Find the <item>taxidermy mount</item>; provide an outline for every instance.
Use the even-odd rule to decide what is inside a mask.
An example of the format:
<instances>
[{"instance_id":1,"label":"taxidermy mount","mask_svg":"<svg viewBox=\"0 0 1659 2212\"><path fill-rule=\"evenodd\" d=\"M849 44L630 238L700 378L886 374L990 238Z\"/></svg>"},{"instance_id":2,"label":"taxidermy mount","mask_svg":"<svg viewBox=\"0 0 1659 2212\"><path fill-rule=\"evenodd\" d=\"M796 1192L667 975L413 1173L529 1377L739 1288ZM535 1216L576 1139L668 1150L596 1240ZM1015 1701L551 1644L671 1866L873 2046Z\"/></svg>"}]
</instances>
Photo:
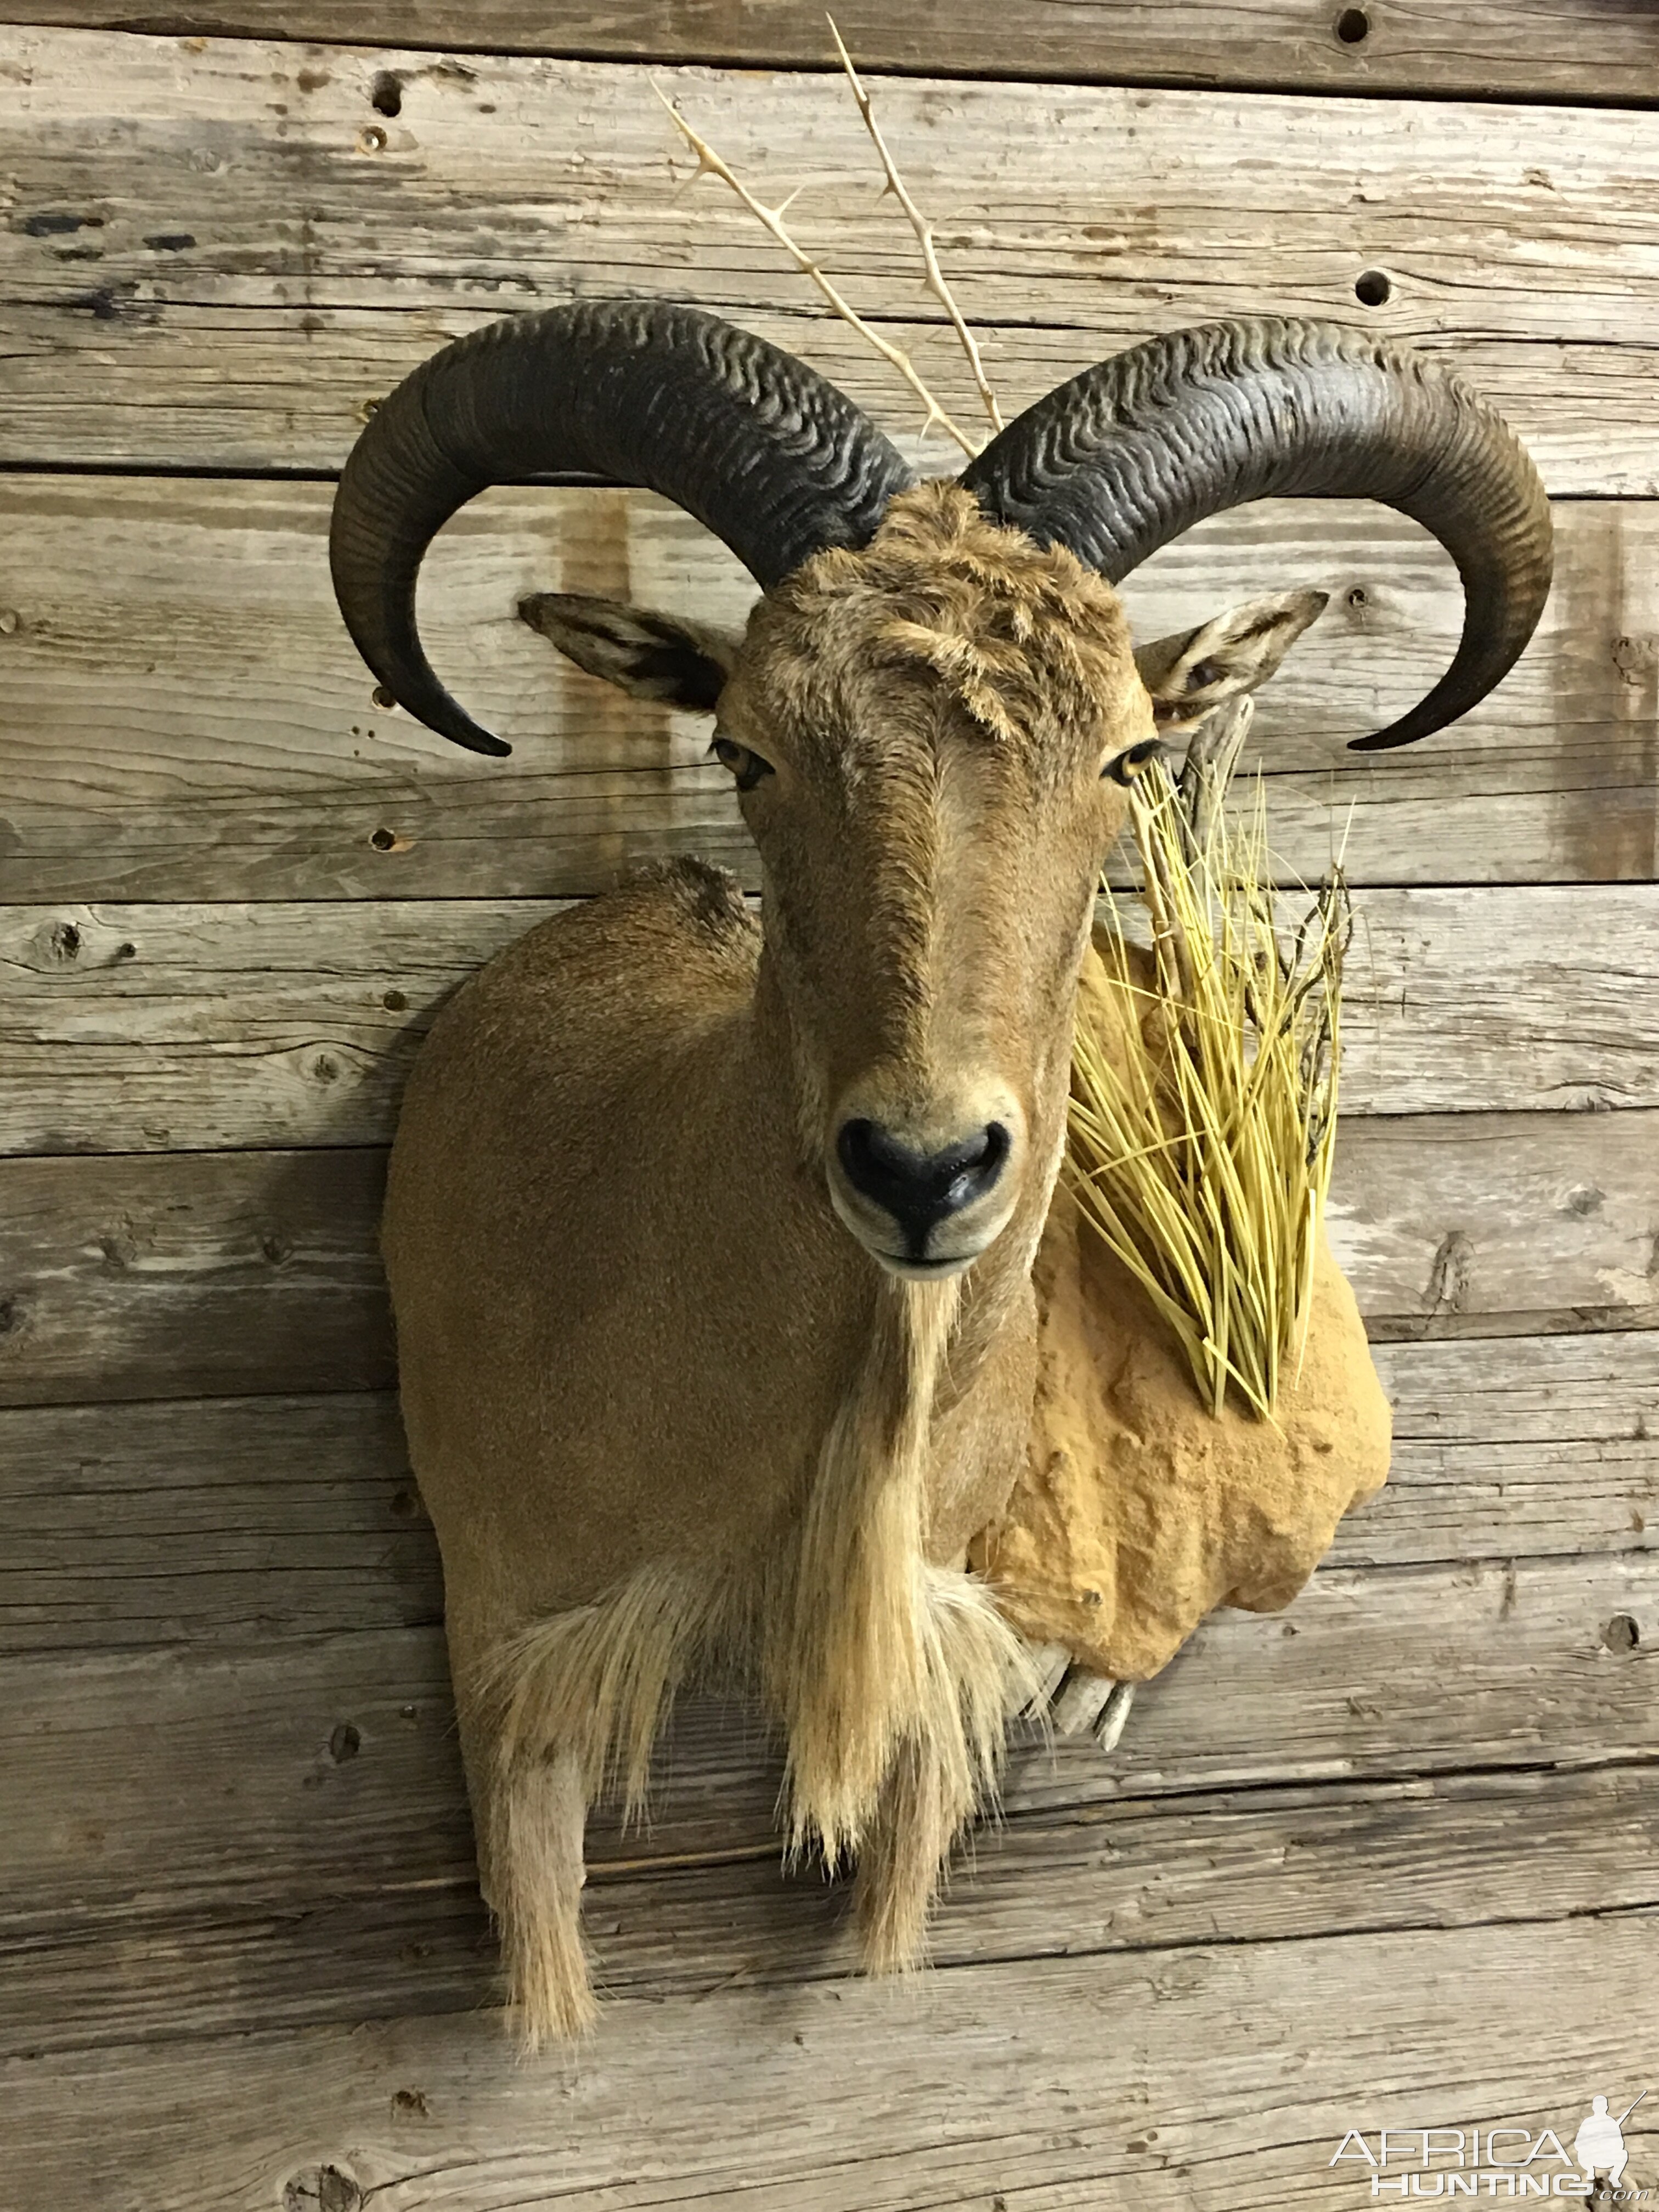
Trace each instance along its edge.
<instances>
[{"instance_id":1,"label":"taxidermy mount","mask_svg":"<svg viewBox=\"0 0 1659 2212\"><path fill-rule=\"evenodd\" d=\"M739 635L598 598L536 592L519 612L580 668L639 697L707 714L761 860L758 918L727 874L692 860L661 864L532 931L466 984L438 1018L410 1081L392 1152L383 1231L411 1459L443 1553L447 1626L481 1866L524 2039L574 2035L593 2012L579 1915L586 1809L607 1786L642 1807L654 1742L680 1686L720 1685L759 1700L782 1735L787 1850L855 1867L863 1957L876 1970L915 1965L951 1845L995 1785L1009 1715L1044 1703L1074 1661L1055 1724L1121 1728L1124 1700L1215 1604L1283 1605L1388 1466L1389 1418L1352 1295L1323 1243L1341 947L1328 902L1319 972L1281 957L1265 873L1226 878L1220 804L1257 688L1325 603L1310 590L1268 597L1137 650L1114 588L1152 553L1211 514L1275 495L1370 497L1418 520L1455 559L1467 605L1456 656L1425 699L1361 749L1411 744L1454 721L1499 683L1533 634L1551 580L1550 509L1528 458L1491 409L1407 350L1339 325L1261 317L1176 331L1087 369L1006 423L844 48L853 92L996 433L982 451L677 112L676 126L970 457L958 476L923 481L858 407L805 363L704 312L656 301L591 301L507 319L443 348L378 407L341 477L330 545L336 592L350 635L386 694L443 737L484 755L508 752L450 696L425 658L414 616L420 562L443 522L486 486L544 472L647 488L678 503L739 556L762 593ZM1127 814L1140 851L1152 952L1094 927L1096 887ZM1242 884L1249 952L1197 960ZM1253 1189L1227 1147L1277 1078L1272 1143L1252 1124ZM1279 1240L1244 1288L1237 1264L1265 1221ZM1162 756L1191 740L1178 792Z\"/></svg>"}]
</instances>

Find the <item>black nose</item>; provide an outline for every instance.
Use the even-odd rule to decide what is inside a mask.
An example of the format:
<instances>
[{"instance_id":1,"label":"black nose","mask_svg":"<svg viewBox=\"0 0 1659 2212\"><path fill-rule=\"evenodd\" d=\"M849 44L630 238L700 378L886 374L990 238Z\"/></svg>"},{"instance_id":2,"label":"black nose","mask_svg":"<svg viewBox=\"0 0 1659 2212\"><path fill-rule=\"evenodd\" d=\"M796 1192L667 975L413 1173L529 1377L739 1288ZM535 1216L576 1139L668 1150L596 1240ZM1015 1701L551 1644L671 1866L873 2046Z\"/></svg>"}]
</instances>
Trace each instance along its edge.
<instances>
[{"instance_id":1,"label":"black nose","mask_svg":"<svg viewBox=\"0 0 1659 2212\"><path fill-rule=\"evenodd\" d=\"M902 1229L907 1258L922 1260L930 1233L938 1224L981 1198L997 1182L1010 1149L1009 1132L1001 1123L993 1122L948 1148L929 1154L912 1151L884 1127L861 1118L844 1122L837 1137L837 1152L846 1176L858 1192L891 1215Z\"/></svg>"}]
</instances>

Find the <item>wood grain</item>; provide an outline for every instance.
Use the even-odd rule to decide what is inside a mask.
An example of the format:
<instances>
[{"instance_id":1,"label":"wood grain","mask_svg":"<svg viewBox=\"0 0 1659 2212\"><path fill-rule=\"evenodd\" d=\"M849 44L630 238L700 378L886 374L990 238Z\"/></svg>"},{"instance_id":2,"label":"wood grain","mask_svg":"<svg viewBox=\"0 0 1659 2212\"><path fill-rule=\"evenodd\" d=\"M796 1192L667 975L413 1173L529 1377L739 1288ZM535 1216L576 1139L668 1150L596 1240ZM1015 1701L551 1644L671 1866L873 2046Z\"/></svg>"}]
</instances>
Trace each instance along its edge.
<instances>
[{"instance_id":1,"label":"wood grain","mask_svg":"<svg viewBox=\"0 0 1659 2212\"><path fill-rule=\"evenodd\" d=\"M997 2196L1030 2212L1132 2205L1155 2212L1273 2212L1353 2206L1365 2184L1330 2162L1349 2127L1480 2124L1571 2131L1585 2109L1581 2078L1639 2081L1651 2053L1647 2000L1659 1948L1654 1916L1638 1913L1472 1929L1417 1929L956 1968L907 1988L831 1982L617 2003L584 2058L518 2063L489 2014L107 2050L13 2066L8 2163L25 2202L98 2205L105 2212L253 2212L276 2200L465 2212L549 2200L590 2212L738 2202L760 2212L989 2212ZM1632 2180L1648 2181L1656 2141L1632 2121Z\"/></svg>"},{"instance_id":2,"label":"wood grain","mask_svg":"<svg viewBox=\"0 0 1659 2212\"><path fill-rule=\"evenodd\" d=\"M802 313L801 282L742 208L691 174L640 66L484 56L454 64L428 55L16 27L0 33L3 77L28 90L0 113L0 170L15 178L10 227L0 233L0 301L6 307L0 459L250 468L337 466L371 398L441 339L500 312L597 292L669 292L783 334L902 430L920 426L845 326ZM899 79L879 87L885 130L938 237L963 310L988 334L989 367L1011 410L1110 350L1176 325L1261 309L1345 318L1421 344L1465 371L1512 417L1557 492L1650 494L1659 489L1646 338L1659 302L1659 115L1642 112ZM968 398L967 372L920 293L913 239L878 197L869 149L850 99L816 75L658 71L728 159L775 198L801 186L791 217L861 311L894 324L953 406ZM1382 307L1363 307L1355 286L1375 270L1390 285ZM373 105L379 80L400 80L395 118Z\"/></svg>"},{"instance_id":3,"label":"wood grain","mask_svg":"<svg viewBox=\"0 0 1659 2212\"><path fill-rule=\"evenodd\" d=\"M0 1161L0 1405L381 1388L392 1379L392 1337L374 1237L384 1160L380 1150L350 1150L27 1159ZM1542 1316L1570 1327L1652 1328L1659 1313L1652 1250L1659 1205L1659 1116L1630 1111L1613 1115L1464 1115L1354 1121L1340 1149L1330 1218L1333 1244L1376 1337L1543 1333Z\"/></svg>"},{"instance_id":4,"label":"wood grain","mask_svg":"<svg viewBox=\"0 0 1659 2212\"><path fill-rule=\"evenodd\" d=\"M76 1649L248 1639L435 1623L442 1613L437 1548L411 1475L394 1400L386 1393L355 1392L307 1397L52 1407L0 1413L0 1518L7 1532L0 1562L0 1650ZM1608 1386L1620 1407L1646 1402L1636 1373ZM1634 1417L1607 1405L1602 1418L1616 1431ZM1596 1489L1589 1480L1572 1486L1582 1496Z\"/></svg>"},{"instance_id":5,"label":"wood grain","mask_svg":"<svg viewBox=\"0 0 1659 2212\"><path fill-rule=\"evenodd\" d=\"M52 1402L384 1387L392 1373L391 1325L374 1241L384 1155L349 1150L304 1153L218 1154L0 1164L4 1214L0 1242L0 1402Z\"/></svg>"},{"instance_id":6,"label":"wood grain","mask_svg":"<svg viewBox=\"0 0 1659 2212\"><path fill-rule=\"evenodd\" d=\"M963 0L895 9L875 0L842 0L836 21L861 64L869 70L1224 87L1302 88L1344 94L1426 93L1638 105L1659 99L1659 42L1645 0L1369 0L1363 36L1337 33L1337 14L1312 14L1302 0L1188 0L1177 20L1156 0ZM764 66L823 67L834 58L812 13L746 0L684 0L667 13L641 0L568 0L555 13L507 0L237 0L233 18L191 4L150 20L150 27L357 44ZM6 0L0 21L120 30L135 19L112 0Z\"/></svg>"},{"instance_id":7,"label":"wood grain","mask_svg":"<svg viewBox=\"0 0 1659 2212\"><path fill-rule=\"evenodd\" d=\"M1414 338L1505 406L1561 495L1557 596L1522 668L1468 725L1401 761L1362 762L1342 746L1427 686L1455 637L1458 595L1421 532L1368 510L1287 502L1219 520L1151 562L1126 595L1143 636L1282 585L1318 582L1335 602L1264 703L1278 841L1292 871L1315 874L1343 830L1370 928L1352 969L1348 1127L1333 1224L1398 1410L1396 1477L1285 1616L1217 1615L1138 1704L1121 1745L1029 1746L939 1920L937 1976L899 1994L848 1981L844 1892L775 1871L776 1755L751 1717L693 1699L674 1729L648 1835L596 1820L588 1917L617 2005L582 2063L520 2068L503 2042L454 1742L435 1553L402 1450L374 1230L384 1139L414 1041L446 991L543 910L649 853L697 849L754 871L702 723L626 704L566 671L512 617L526 586L597 589L739 621L750 587L688 520L642 495L497 491L435 547L422 604L436 661L520 748L501 773L374 708L327 592L325 483L16 474L27 469L333 471L375 397L441 341L506 309L618 289L697 298L807 354L903 435L915 427L848 331L814 315L759 235L680 159L640 67L272 43L328 39L816 66L818 21L746 0L459 13L447 1L239 0L234 37L0 32L0 2030L7 2195L102 2212L482 2212L500 2203L961 2212L1275 2212L1356 2202L1362 2185L1326 2163L1346 2127L1523 2120L1572 2131L1585 2087L1643 2079L1656 1949L1659 1113L1655 1071L1659 488L1650 351L1658 285L1659 29L1633 0L1370 0L1363 40L1297 0L1029 0L842 15L873 68L1257 87L1250 94L966 82L884 82L880 108L1012 405L1152 331L1272 303ZM667 71L690 113L793 215L956 405L967 395L841 91L820 76ZM83 0L19 0L9 13L96 20ZM1431 91L1480 106L1320 96ZM1355 301L1364 270L1389 280L1382 309Z\"/></svg>"},{"instance_id":8,"label":"wood grain","mask_svg":"<svg viewBox=\"0 0 1659 2212\"><path fill-rule=\"evenodd\" d=\"M327 582L328 486L27 477L0 479L0 650L8 711L0 732L0 896L9 900L497 897L600 890L631 860L665 851L699 851L756 878L726 773L705 760L708 720L626 700L573 669L514 616L527 588L595 589L738 626L753 594L734 561L684 515L646 495L498 489L441 533L422 579L422 620L436 664L484 719L515 741L511 762L484 762L374 706ZM1556 588L1537 639L1509 682L1467 721L1419 748L1378 758L1348 752L1345 741L1404 709L1451 656L1462 617L1451 564L1417 527L1378 508L1286 501L1218 518L1153 558L1125 592L1139 636L1158 637L1271 590L1313 585L1333 592L1333 605L1263 695L1258 722L1278 848L1298 877L1316 877L1340 842L1358 884L1643 880L1659 873L1659 505L1612 501L1559 506Z\"/></svg>"},{"instance_id":9,"label":"wood grain","mask_svg":"<svg viewBox=\"0 0 1659 2212\"><path fill-rule=\"evenodd\" d=\"M1544 1771L1141 1799L1012 1814L975 1838L934 1921L933 1966L1049 1957L1173 1952L1217 1939L1256 1944L1378 1929L1440 1927L1640 1910L1659 1902L1653 1865L1659 1833L1651 1766L1636 1764L1589 1771ZM15 1968L0 1998L0 2052L58 2051L499 2006L496 1948L463 1842L447 1871L422 1854L409 1872L362 1888L344 1864L329 1871L353 1885L335 1894L227 1893L183 1909L161 1899L13 1922L0 1932L0 1958ZM782 1875L775 1845L684 1860L595 1865L585 1910L608 1996L713 1995L726 1986L785 1988L854 1972L848 1884Z\"/></svg>"},{"instance_id":10,"label":"wood grain","mask_svg":"<svg viewBox=\"0 0 1659 2212\"><path fill-rule=\"evenodd\" d=\"M377 1143L389 1140L404 1079L434 1012L478 965L557 908L538 902L399 902L0 908L0 1153L126 1152ZM1343 1108L1350 1115L1659 1106L1659 887L1373 891L1362 894L1345 996Z\"/></svg>"},{"instance_id":11,"label":"wood grain","mask_svg":"<svg viewBox=\"0 0 1659 2212\"><path fill-rule=\"evenodd\" d=\"M32 1814L0 1832L1 1921L31 1930L59 1912L115 1917L130 1904L181 1916L416 1887L465 1875L471 1840L441 1631L429 1627L70 1655L52 1651L0 1660L0 1755L9 1795ZM1034 1813L1205 1790L1627 1763L1659 1758L1659 1711L1651 1682L1659 1644L1659 1556L1631 1553L1369 1569L1324 1567L1282 1615L1216 1613L1134 1703L1132 1728L1109 1754L1087 1738L1029 1744L1011 1765L1005 1795L1011 1812ZM690 1695L683 1700L659 1760L652 1826L623 1836L608 1814L595 1828L595 1863L618 1866L776 1851L777 1752L755 1717Z\"/></svg>"},{"instance_id":12,"label":"wood grain","mask_svg":"<svg viewBox=\"0 0 1659 2212\"><path fill-rule=\"evenodd\" d=\"M394 1401L387 1394L359 1391L320 1396L34 1407L0 1411L0 1652L224 1642L435 1623L443 1603L436 1547L411 1476ZM1659 1475L1650 1437L1659 1431L1659 1334L1634 1332L1378 1346L1376 1361L1394 1407L1395 1446L1389 1488L1339 1529L1333 1565L1390 1565L1653 1550L1659 1546Z\"/></svg>"}]
</instances>

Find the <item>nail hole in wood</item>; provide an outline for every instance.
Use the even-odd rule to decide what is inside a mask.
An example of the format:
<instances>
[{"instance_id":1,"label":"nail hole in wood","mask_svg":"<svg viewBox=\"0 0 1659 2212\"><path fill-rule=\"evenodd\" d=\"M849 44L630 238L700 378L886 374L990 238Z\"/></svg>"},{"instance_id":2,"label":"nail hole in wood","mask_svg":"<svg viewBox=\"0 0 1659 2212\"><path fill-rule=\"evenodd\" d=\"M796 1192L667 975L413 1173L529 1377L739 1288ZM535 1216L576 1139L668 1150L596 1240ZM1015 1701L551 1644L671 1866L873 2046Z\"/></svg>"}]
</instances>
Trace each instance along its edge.
<instances>
[{"instance_id":1,"label":"nail hole in wood","mask_svg":"<svg viewBox=\"0 0 1659 2212\"><path fill-rule=\"evenodd\" d=\"M385 685L376 685L372 693L373 702L380 708L389 711L396 708L398 704L396 696Z\"/></svg>"},{"instance_id":2,"label":"nail hole in wood","mask_svg":"<svg viewBox=\"0 0 1659 2212\"><path fill-rule=\"evenodd\" d=\"M1350 7L1342 10L1336 19L1334 28L1338 40L1349 45L1358 45L1368 38L1371 27L1369 15L1364 8Z\"/></svg>"},{"instance_id":3,"label":"nail hole in wood","mask_svg":"<svg viewBox=\"0 0 1659 2212\"><path fill-rule=\"evenodd\" d=\"M382 827L375 830L371 835L369 842L374 849L384 852L392 850L396 843L395 835L391 830Z\"/></svg>"},{"instance_id":4,"label":"nail hole in wood","mask_svg":"<svg viewBox=\"0 0 1659 2212\"><path fill-rule=\"evenodd\" d=\"M405 1010L408 1005L407 995L401 991L394 988L383 993L382 1004L386 1011L399 1012Z\"/></svg>"},{"instance_id":5,"label":"nail hole in wood","mask_svg":"<svg viewBox=\"0 0 1659 2212\"><path fill-rule=\"evenodd\" d=\"M1357 281L1354 289L1356 298L1365 307L1379 307L1387 303L1392 295L1392 283L1389 276L1382 270L1371 270L1363 272Z\"/></svg>"},{"instance_id":6,"label":"nail hole in wood","mask_svg":"<svg viewBox=\"0 0 1659 2212\"><path fill-rule=\"evenodd\" d=\"M375 76L371 94L371 104L377 112L390 118L400 115L402 101L402 84L397 75L391 71L381 71Z\"/></svg>"},{"instance_id":7,"label":"nail hole in wood","mask_svg":"<svg viewBox=\"0 0 1659 2212\"><path fill-rule=\"evenodd\" d=\"M1349 608L1357 612L1363 611L1369 604L1368 594L1364 587L1357 586L1349 590L1346 595L1346 603Z\"/></svg>"},{"instance_id":8,"label":"nail hole in wood","mask_svg":"<svg viewBox=\"0 0 1659 2212\"><path fill-rule=\"evenodd\" d=\"M1630 1651L1638 1646L1640 1637L1638 1626L1632 1616L1620 1613L1610 1619L1602 1629L1602 1640L1607 1650L1618 1652Z\"/></svg>"},{"instance_id":9,"label":"nail hole in wood","mask_svg":"<svg viewBox=\"0 0 1659 2212\"><path fill-rule=\"evenodd\" d=\"M330 1755L337 1764L344 1763L356 1757L361 1745L360 1733L356 1726L346 1721L336 1725L331 1734L329 1745Z\"/></svg>"}]
</instances>

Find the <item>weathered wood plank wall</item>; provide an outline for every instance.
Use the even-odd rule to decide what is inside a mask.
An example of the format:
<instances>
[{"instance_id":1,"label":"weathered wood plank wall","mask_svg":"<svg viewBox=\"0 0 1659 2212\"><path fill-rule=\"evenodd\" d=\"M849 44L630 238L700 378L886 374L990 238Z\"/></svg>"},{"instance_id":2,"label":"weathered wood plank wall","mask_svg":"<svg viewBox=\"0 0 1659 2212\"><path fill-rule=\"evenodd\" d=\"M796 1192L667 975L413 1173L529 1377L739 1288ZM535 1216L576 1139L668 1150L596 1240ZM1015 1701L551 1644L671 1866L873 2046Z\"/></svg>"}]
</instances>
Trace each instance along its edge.
<instances>
[{"instance_id":1,"label":"weathered wood plank wall","mask_svg":"<svg viewBox=\"0 0 1659 2212\"><path fill-rule=\"evenodd\" d=\"M836 21L868 68L915 74L1223 87L1296 87L1336 94L1401 93L1639 106L1659 100L1649 0L1368 0L1359 7L1333 0L1188 0L1177 9L1154 0L923 0L896 9L880 0L841 0ZM0 21L428 47L451 52L525 53L823 70L827 61L819 12L770 0L680 0L666 9L648 0L563 0L554 9L515 0L222 0L225 9L181 6L136 24L127 0L4 0Z\"/></svg>"},{"instance_id":2,"label":"weathered wood plank wall","mask_svg":"<svg viewBox=\"0 0 1659 2212\"><path fill-rule=\"evenodd\" d=\"M623 287L696 297L805 352L903 434L913 427L866 358L683 157L648 92L653 72L733 157L779 187L859 301L965 397L808 9L745 0L524 9L518 0L235 0L233 21L13 0L0 53L0 1896L3 2196L106 2212L582 2206L1260 2208L1358 2203L1369 2186L1326 2163L1348 2125L1575 2125L1592 2087L1644 2087L1656 2050L1659 1472L1659 16L1645 0L1024 0L842 9L890 129L1012 403L1151 331L1262 305L1358 319L1431 348L1489 391L1531 441L1557 501L1560 575L1543 632L1502 692L1432 748L1376 761L1345 750L1444 663L1459 623L1449 568L1419 531L1368 509L1292 501L1219 520L1150 563L1128 595L1145 636L1282 583L1334 594L1258 719L1288 869L1313 874L1345 833L1363 918L1335 1224L1398 1413L1396 1476L1286 1617L1218 1616L1148 1692L1116 1752L1032 1747L941 1918L933 1981L897 1994L848 1980L842 1893L775 1873L771 1750L740 1716L696 1706L677 1726L653 1831L597 1831L592 1915L617 2007L584 2063L520 2069L502 2044L448 1710L436 1559L398 1436L373 1218L398 1087L434 1006L489 951L641 854L698 849L753 872L700 723L623 704L560 665L513 617L526 587L600 588L733 621L747 601L733 562L643 495L500 490L445 532L422 593L435 659L519 745L505 766L471 760L376 708L333 614L322 550L332 476L372 399L439 342L508 307Z\"/></svg>"}]
</instances>

